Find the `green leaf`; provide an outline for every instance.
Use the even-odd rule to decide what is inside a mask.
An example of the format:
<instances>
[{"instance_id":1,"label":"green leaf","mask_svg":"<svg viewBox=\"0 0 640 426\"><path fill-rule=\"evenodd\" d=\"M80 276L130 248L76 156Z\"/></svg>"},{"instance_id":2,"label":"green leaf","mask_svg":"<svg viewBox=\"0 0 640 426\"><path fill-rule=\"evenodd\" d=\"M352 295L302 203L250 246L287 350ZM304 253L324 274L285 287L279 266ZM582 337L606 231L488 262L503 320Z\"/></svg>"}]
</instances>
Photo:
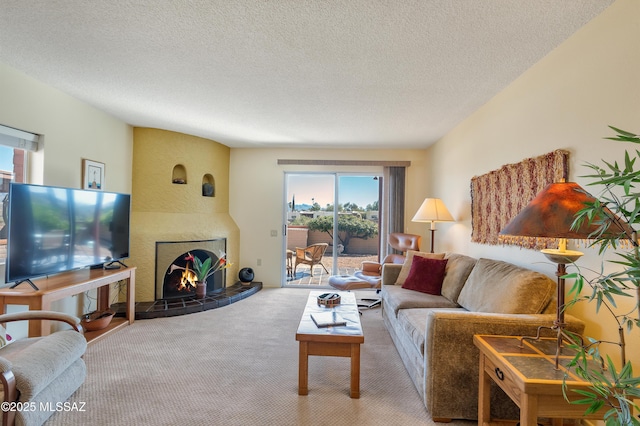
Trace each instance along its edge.
<instances>
[{"instance_id":1,"label":"green leaf","mask_svg":"<svg viewBox=\"0 0 640 426\"><path fill-rule=\"evenodd\" d=\"M629 132L609 125L608 127L615 131L617 133L621 136L631 137L632 138L636 138L640 139L637 134L631 133Z\"/></svg>"},{"instance_id":2,"label":"green leaf","mask_svg":"<svg viewBox=\"0 0 640 426\"><path fill-rule=\"evenodd\" d=\"M599 410L605 405L604 401L600 400L596 400L598 401L593 401L586 411L585 412L587 415L596 413Z\"/></svg>"},{"instance_id":3,"label":"green leaf","mask_svg":"<svg viewBox=\"0 0 640 426\"><path fill-rule=\"evenodd\" d=\"M198 277L200 281L206 280L206 276L211 267L211 264L212 260L209 256L204 262L200 264L200 268L198 270Z\"/></svg>"},{"instance_id":4,"label":"green leaf","mask_svg":"<svg viewBox=\"0 0 640 426\"><path fill-rule=\"evenodd\" d=\"M571 295L571 294L575 294L575 298L576 298L581 294L583 287L584 283L584 279L582 275L578 275L575 280L574 283L570 289L568 294Z\"/></svg>"},{"instance_id":5,"label":"green leaf","mask_svg":"<svg viewBox=\"0 0 640 426\"><path fill-rule=\"evenodd\" d=\"M597 396L595 393L585 390L577 389L573 389L573 393L574 392L583 396L588 397L589 401L593 400L597 398ZM575 403L579 403L576 401L572 402Z\"/></svg>"}]
</instances>

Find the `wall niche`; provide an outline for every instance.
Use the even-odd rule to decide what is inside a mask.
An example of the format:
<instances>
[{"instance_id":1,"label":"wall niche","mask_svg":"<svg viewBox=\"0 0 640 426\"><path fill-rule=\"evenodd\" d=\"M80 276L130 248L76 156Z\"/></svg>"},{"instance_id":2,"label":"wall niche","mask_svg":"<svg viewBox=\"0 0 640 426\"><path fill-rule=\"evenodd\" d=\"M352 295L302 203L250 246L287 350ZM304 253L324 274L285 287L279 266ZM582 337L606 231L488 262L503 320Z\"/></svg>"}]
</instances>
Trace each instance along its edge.
<instances>
[{"instance_id":1,"label":"wall niche","mask_svg":"<svg viewBox=\"0 0 640 426\"><path fill-rule=\"evenodd\" d=\"M212 175L210 174L205 174L202 179L202 196L205 197L215 197L215 181Z\"/></svg>"},{"instance_id":2,"label":"wall niche","mask_svg":"<svg viewBox=\"0 0 640 426\"><path fill-rule=\"evenodd\" d=\"M178 164L174 166L172 173L172 183L175 184L186 184L187 182L187 174L186 169L182 164Z\"/></svg>"}]
</instances>

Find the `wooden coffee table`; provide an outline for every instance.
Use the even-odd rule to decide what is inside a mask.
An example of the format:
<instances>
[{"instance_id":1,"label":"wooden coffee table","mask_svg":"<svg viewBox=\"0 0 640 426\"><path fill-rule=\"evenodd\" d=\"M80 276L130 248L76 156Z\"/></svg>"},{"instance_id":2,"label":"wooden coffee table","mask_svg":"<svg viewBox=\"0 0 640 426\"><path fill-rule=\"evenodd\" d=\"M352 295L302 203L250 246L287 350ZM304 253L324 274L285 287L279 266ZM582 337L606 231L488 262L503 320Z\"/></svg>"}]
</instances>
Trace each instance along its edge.
<instances>
[{"instance_id":1,"label":"wooden coffee table","mask_svg":"<svg viewBox=\"0 0 640 426\"><path fill-rule=\"evenodd\" d=\"M299 395L308 395L308 359L309 355L351 357L351 375L350 394L351 398L360 398L360 345L365 342L361 325L359 312L354 294L349 292L338 292L341 296L341 303L335 307L329 308L317 305L317 296L328 291L311 291L296 334L296 340L300 342L299 349ZM334 310L347 321L347 326L337 326L321 328L317 327L310 315L315 312L323 312Z\"/></svg>"}]
</instances>

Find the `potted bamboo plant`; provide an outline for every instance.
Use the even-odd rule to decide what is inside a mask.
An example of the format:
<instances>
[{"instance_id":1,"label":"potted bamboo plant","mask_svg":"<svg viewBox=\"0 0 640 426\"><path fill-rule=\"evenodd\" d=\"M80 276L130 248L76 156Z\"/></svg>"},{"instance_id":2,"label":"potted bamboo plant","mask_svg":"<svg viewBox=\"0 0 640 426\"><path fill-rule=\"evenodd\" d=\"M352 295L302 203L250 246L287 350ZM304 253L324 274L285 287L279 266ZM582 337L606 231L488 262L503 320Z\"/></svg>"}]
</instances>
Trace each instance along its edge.
<instances>
[{"instance_id":1,"label":"potted bamboo plant","mask_svg":"<svg viewBox=\"0 0 640 426\"><path fill-rule=\"evenodd\" d=\"M603 165L587 164L592 173L582 177L591 180L587 185L600 191L595 195L595 201L586 205L576 216L573 227L577 229L585 221L598 225L598 230L591 235L591 245L599 249L598 253L602 260L601 268L596 271L574 265L577 271L564 277L575 280L569 294L573 296L566 307L582 302L595 303L597 315L610 315L617 327L617 340L606 341L589 338L583 340L575 336L572 346L578 353L569 365L579 376L590 383L589 390L575 391L582 395L575 403L588 405L586 412L592 413L606 407L605 421L607 425L627 425L640 426L640 421L632 412L639 409L637 402L640 398L640 375L634 374L625 338L626 333L640 326L640 250L637 231L640 227L640 171L635 163L640 157L640 150L633 153L626 152L622 163L603 161ZM609 126L617 135L605 139L619 142L640 144L640 135ZM634 298L631 308L621 313L616 302L617 298ZM614 251L612 260L605 260L605 254ZM614 228L625 230L621 232L607 232ZM613 264L613 268L605 266L605 262ZM596 363L587 363L590 357ZM624 220L625 226L617 226ZM611 349L604 347L612 345Z\"/></svg>"}]
</instances>

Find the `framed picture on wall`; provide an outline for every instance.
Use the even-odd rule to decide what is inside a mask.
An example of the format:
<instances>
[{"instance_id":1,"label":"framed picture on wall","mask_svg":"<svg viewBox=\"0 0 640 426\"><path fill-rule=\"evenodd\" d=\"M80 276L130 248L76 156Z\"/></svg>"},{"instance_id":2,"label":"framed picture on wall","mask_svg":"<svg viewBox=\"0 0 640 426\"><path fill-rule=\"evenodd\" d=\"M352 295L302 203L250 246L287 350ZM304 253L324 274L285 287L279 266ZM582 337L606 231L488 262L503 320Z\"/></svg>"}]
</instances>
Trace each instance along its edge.
<instances>
[{"instance_id":1,"label":"framed picture on wall","mask_svg":"<svg viewBox=\"0 0 640 426\"><path fill-rule=\"evenodd\" d=\"M105 165L106 164L86 159L82 159L82 189L103 190L104 186L105 174Z\"/></svg>"}]
</instances>

